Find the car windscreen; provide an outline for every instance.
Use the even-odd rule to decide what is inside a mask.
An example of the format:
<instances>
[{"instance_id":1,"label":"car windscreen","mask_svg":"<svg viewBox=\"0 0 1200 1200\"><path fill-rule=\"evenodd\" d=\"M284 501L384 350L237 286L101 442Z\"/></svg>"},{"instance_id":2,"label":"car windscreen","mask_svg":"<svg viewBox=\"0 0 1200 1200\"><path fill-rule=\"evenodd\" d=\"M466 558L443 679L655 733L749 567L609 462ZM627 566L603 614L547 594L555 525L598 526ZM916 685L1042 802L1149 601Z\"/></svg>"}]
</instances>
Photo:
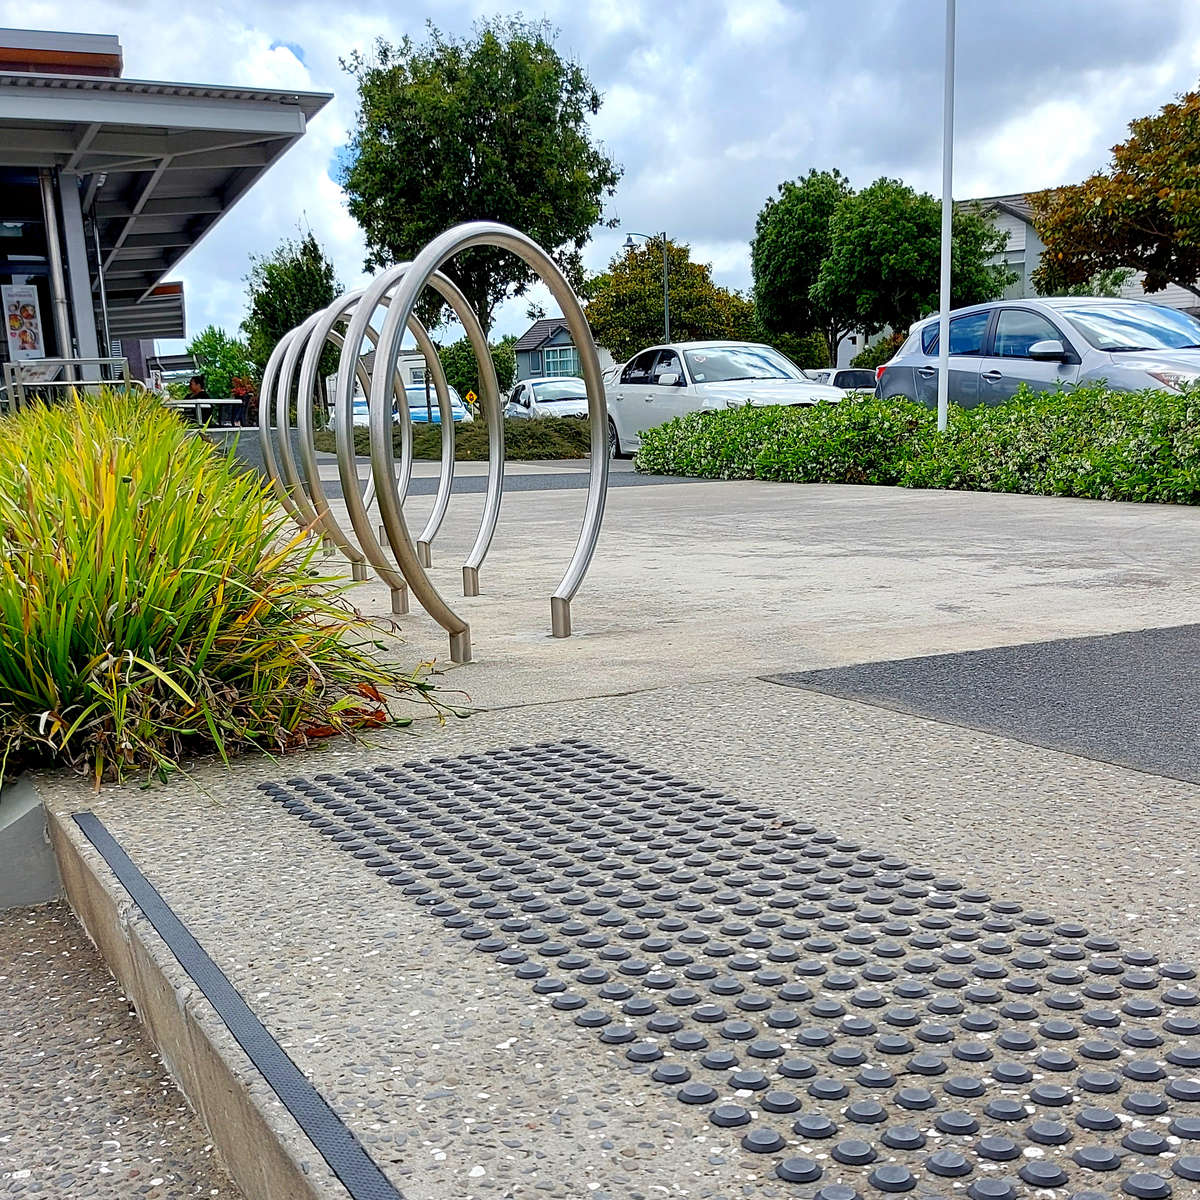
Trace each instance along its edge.
<instances>
[{"instance_id":1,"label":"car windscreen","mask_svg":"<svg viewBox=\"0 0 1200 1200\"><path fill-rule=\"evenodd\" d=\"M1055 311L1063 315L1094 348L1111 352L1192 348L1200 346L1200 321L1180 311L1151 303L1128 303L1124 304L1086 305L1056 307Z\"/></svg>"},{"instance_id":2,"label":"car windscreen","mask_svg":"<svg viewBox=\"0 0 1200 1200\"><path fill-rule=\"evenodd\" d=\"M427 395L424 385L417 387L409 387L405 389L410 409L425 408ZM464 407L463 402L456 389L452 386L447 386L451 402L453 408L460 409ZM429 404L435 408L439 405L436 391L431 383L428 394Z\"/></svg>"},{"instance_id":3,"label":"car windscreen","mask_svg":"<svg viewBox=\"0 0 1200 1200\"><path fill-rule=\"evenodd\" d=\"M551 404L562 401L574 401L586 399L586 390L583 380L575 378L566 378L559 381L531 385L535 401L541 404Z\"/></svg>"},{"instance_id":4,"label":"car windscreen","mask_svg":"<svg viewBox=\"0 0 1200 1200\"><path fill-rule=\"evenodd\" d=\"M736 380L756 379L769 380L773 379L804 380L801 371L779 353L765 346L742 345L707 347L683 352L693 380L698 384Z\"/></svg>"}]
</instances>

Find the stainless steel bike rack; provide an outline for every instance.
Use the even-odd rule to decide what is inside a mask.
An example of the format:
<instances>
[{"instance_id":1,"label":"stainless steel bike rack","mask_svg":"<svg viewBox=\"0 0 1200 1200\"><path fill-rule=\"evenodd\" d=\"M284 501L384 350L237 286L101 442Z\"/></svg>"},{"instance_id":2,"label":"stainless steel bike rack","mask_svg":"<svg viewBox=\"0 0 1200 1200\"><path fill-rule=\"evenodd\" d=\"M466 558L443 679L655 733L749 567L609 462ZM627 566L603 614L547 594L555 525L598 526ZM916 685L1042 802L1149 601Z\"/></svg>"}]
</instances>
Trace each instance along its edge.
<instances>
[{"instance_id":1,"label":"stainless steel bike rack","mask_svg":"<svg viewBox=\"0 0 1200 1200\"><path fill-rule=\"evenodd\" d=\"M432 287L457 315L475 354L479 372L482 414L487 423L489 446L487 486L479 532L462 566L463 594L468 597L480 595L480 572L497 527L503 494L504 430L500 391L483 327L459 288L439 269L459 251L482 246L507 250L521 258L541 279L559 304L579 354L588 400L591 443L589 485L581 530L566 571L550 599L552 636L571 636L571 605L594 555L603 518L608 479L607 416L600 368L589 326L573 290L553 260L533 240L505 225L478 221L451 229L433 241L412 261L389 268L365 288L344 295L284 336L271 354L262 380L259 423L264 464L278 497L297 523L345 555L355 579L366 579L368 566L391 588L393 612L407 612L408 590L449 635L451 659L462 663L472 657L469 624L448 605L427 574L433 541L448 510L454 475L454 425L448 387L436 348L413 311L425 287ZM412 475L412 427L406 395L396 370L404 332L411 332L426 362L437 397L442 436L439 484L431 515L416 541L402 511ZM314 402L320 358L328 344L339 349L332 418L340 481L351 530L337 522L321 482L314 443ZM353 405L356 382L368 401L371 475L365 489L359 481L354 440ZM393 407L398 408L401 446L398 462L393 445ZM294 396L300 461L293 449L291 411ZM363 349L368 342L375 352L370 370L364 362ZM368 511L374 501L381 523L375 528Z\"/></svg>"}]
</instances>

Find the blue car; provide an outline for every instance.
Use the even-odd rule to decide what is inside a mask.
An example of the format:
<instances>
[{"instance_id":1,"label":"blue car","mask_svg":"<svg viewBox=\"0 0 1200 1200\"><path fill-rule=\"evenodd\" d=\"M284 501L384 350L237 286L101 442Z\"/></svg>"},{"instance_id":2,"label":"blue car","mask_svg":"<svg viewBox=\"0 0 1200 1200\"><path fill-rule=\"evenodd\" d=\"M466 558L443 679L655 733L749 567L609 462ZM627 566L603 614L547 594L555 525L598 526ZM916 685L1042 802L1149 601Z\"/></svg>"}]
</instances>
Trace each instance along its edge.
<instances>
[{"instance_id":1,"label":"blue car","mask_svg":"<svg viewBox=\"0 0 1200 1200\"><path fill-rule=\"evenodd\" d=\"M429 411L426 406L426 394L423 386L414 386L406 389L409 406L410 420L415 423L426 423L429 419ZM454 423L471 423L474 418L453 386L448 386ZM364 428L369 425L369 413L367 401L360 396L353 400L353 424ZM432 423L441 424L441 414L436 394L431 388L429 399L429 407L432 413ZM399 424L398 412L393 409L393 424Z\"/></svg>"},{"instance_id":2,"label":"blue car","mask_svg":"<svg viewBox=\"0 0 1200 1200\"><path fill-rule=\"evenodd\" d=\"M424 385L406 387L406 393L408 398L410 419L415 423L425 423L431 420L435 424L441 424L441 414L436 393L431 386L427 397ZM454 387L448 386L454 423L469 423L473 421L473 416Z\"/></svg>"}]
</instances>

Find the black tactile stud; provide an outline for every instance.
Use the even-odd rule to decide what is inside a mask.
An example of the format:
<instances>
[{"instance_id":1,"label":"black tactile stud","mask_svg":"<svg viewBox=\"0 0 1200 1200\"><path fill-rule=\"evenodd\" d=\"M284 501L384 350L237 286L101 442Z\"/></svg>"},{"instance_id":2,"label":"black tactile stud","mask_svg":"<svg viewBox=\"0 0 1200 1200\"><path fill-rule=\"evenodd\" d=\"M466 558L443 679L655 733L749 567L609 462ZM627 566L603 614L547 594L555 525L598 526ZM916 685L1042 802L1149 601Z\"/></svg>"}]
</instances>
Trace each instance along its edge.
<instances>
[{"instance_id":1,"label":"black tactile stud","mask_svg":"<svg viewBox=\"0 0 1200 1200\"><path fill-rule=\"evenodd\" d=\"M1157 1174L1142 1172L1137 1172L1127 1177L1123 1183L1123 1189L1126 1194L1136 1197L1140 1200L1161 1200L1172 1195L1172 1188L1170 1182L1164 1177Z\"/></svg>"},{"instance_id":2,"label":"black tactile stud","mask_svg":"<svg viewBox=\"0 0 1200 1200\"><path fill-rule=\"evenodd\" d=\"M992 1134L980 1139L975 1148L980 1157L994 1161L1007 1161L1021 1157L1021 1149L1015 1141L1007 1136Z\"/></svg>"},{"instance_id":3,"label":"black tactile stud","mask_svg":"<svg viewBox=\"0 0 1200 1200\"><path fill-rule=\"evenodd\" d=\"M1122 1163L1122 1155L1110 1147L1104 1146L1086 1146L1076 1149L1072 1155L1075 1163L1090 1170L1107 1172L1117 1169Z\"/></svg>"},{"instance_id":4,"label":"black tactile stud","mask_svg":"<svg viewBox=\"0 0 1200 1200\"><path fill-rule=\"evenodd\" d=\"M969 1160L957 1150L945 1149L934 1152L925 1161L925 1167L932 1174L945 1177L957 1177L969 1174L973 1168Z\"/></svg>"},{"instance_id":5,"label":"black tactile stud","mask_svg":"<svg viewBox=\"0 0 1200 1200\"><path fill-rule=\"evenodd\" d=\"M1183 1155L1177 1159L1173 1165L1173 1171L1182 1178L1192 1181L1200 1181L1200 1155Z\"/></svg>"},{"instance_id":6,"label":"black tactile stud","mask_svg":"<svg viewBox=\"0 0 1200 1200\"><path fill-rule=\"evenodd\" d=\"M890 1127L884 1131L881 1137L882 1143L892 1149L907 1150L914 1150L923 1147L927 1141L927 1136L922 1130L913 1125L899 1125Z\"/></svg>"},{"instance_id":7,"label":"black tactile stud","mask_svg":"<svg viewBox=\"0 0 1200 1200\"><path fill-rule=\"evenodd\" d=\"M813 1159L800 1156L794 1156L785 1159L776 1166L776 1173L779 1178L792 1183L809 1183L818 1180L823 1173L820 1165Z\"/></svg>"},{"instance_id":8,"label":"black tactile stud","mask_svg":"<svg viewBox=\"0 0 1200 1200\"><path fill-rule=\"evenodd\" d=\"M868 1176L869 1183L883 1193L898 1193L912 1190L916 1185L917 1181L911 1170L902 1164L889 1163L876 1166Z\"/></svg>"},{"instance_id":9,"label":"black tactile stud","mask_svg":"<svg viewBox=\"0 0 1200 1200\"><path fill-rule=\"evenodd\" d=\"M739 1105L731 1103L724 1103L715 1107L710 1114L710 1119L713 1124L722 1127L734 1127L748 1124L751 1119L751 1112Z\"/></svg>"},{"instance_id":10,"label":"black tactile stud","mask_svg":"<svg viewBox=\"0 0 1200 1200\"><path fill-rule=\"evenodd\" d=\"M1168 1150L1169 1144L1162 1134L1154 1130L1144 1129L1136 1129L1130 1131L1122 1140L1122 1146L1129 1150L1141 1155L1159 1155Z\"/></svg>"},{"instance_id":11,"label":"black tactile stud","mask_svg":"<svg viewBox=\"0 0 1200 1200\"><path fill-rule=\"evenodd\" d=\"M845 1139L834 1144L831 1151L832 1157L839 1162L848 1165L863 1165L874 1161L878 1156L878 1152L871 1143L860 1139Z\"/></svg>"},{"instance_id":12,"label":"black tactile stud","mask_svg":"<svg viewBox=\"0 0 1200 1200\"><path fill-rule=\"evenodd\" d=\"M814 1195L813 1200L862 1200L861 1195L852 1186L845 1184L829 1184L818 1190Z\"/></svg>"},{"instance_id":13,"label":"black tactile stud","mask_svg":"<svg viewBox=\"0 0 1200 1200\"><path fill-rule=\"evenodd\" d=\"M1068 1176L1065 1170L1055 1162L1034 1160L1026 1163L1018 1171L1019 1176L1027 1183L1036 1188L1052 1188L1064 1186L1068 1180Z\"/></svg>"},{"instance_id":14,"label":"black tactile stud","mask_svg":"<svg viewBox=\"0 0 1200 1200\"><path fill-rule=\"evenodd\" d=\"M982 1168L939 1191L993 1200L1100 1176L1110 1194L1168 1196L1168 1178L1193 1181L1200 1156L1200 999L1194 967L1160 960L1078 921L1035 912L929 870L574 739L267 783L261 793L431 916L434 935L452 937L465 952L483 954L539 997L546 1020L570 1020L599 1039L610 1062L723 1119L789 1183L816 1183L820 1176L753 1115L795 1114L794 1133L803 1141L838 1138L835 1163L865 1145L871 1154L857 1162L872 1193L911 1191L932 1200L941 1164ZM821 1200L854 1200L854 1187L834 1180L814 1193ZM996 1166L1011 1161L1022 1182L1000 1177ZM719 1101L737 1090L749 1107ZM1023 1162L1030 1143L1043 1157Z\"/></svg>"},{"instance_id":15,"label":"black tactile stud","mask_svg":"<svg viewBox=\"0 0 1200 1200\"><path fill-rule=\"evenodd\" d=\"M808 1113L797 1119L793 1126L793 1131L805 1138L823 1139L835 1135L837 1131L837 1126L829 1117L821 1113Z\"/></svg>"},{"instance_id":16,"label":"black tactile stud","mask_svg":"<svg viewBox=\"0 0 1200 1200\"><path fill-rule=\"evenodd\" d=\"M747 1132L741 1140L743 1148L753 1153L773 1153L784 1148L785 1142L783 1136L777 1131L768 1127L758 1126Z\"/></svg>"}]
</instances>

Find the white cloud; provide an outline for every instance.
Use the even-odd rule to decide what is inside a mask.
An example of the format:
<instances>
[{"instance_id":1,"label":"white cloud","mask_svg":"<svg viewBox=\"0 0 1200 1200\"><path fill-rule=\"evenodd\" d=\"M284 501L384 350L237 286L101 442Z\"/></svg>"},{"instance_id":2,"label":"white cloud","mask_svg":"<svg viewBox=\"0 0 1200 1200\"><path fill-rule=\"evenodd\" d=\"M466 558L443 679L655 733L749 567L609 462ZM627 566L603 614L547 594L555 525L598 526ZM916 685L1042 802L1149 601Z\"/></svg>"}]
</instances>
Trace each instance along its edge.
<instances>
[{"instance_id":1,"label":"white cloud","mask_svg":"<svg viewBox=\"0 0 1200 1200\"><path fill-rule=\"evenodd\" d=\"M940 187L941 0L590 0L544 0L538 11L561 29L559 47L581 60L606 99L593 130L626 171L608 213L621 221L621 231L599 230L584 256L590 269L603 269L629 229L667 232L713 263L718 281L737 288L750 283L747 245L758 209L782 179L839 165L858 187L885 173L931 191ZM84 8L74 0L0 0L0 25L118 33L123 43L127 76L334 92L336 97L312 123L306 135L182 263L192 331L212 321L235 330L244 311L243 279L251 255L266 253L301 225L313 228L348 287L361 280L365 244L327 170L354 122L355 88L337 62L356 48L368 51L375 38L422 37L428 7L411 0L344 0L334 8L314 0L246 0L241 4L182 5L176 0L96 0ZM1102 164L1132 117L1152 111L1195 82L1200 65L1200 9L1186 0L1159 0L1150 22L1142 0L1090 0L1085 20L1070 6L1046 5L1043 0L1009 0L1007 5L960 4L956 195L996 194L1075 179ZM519 0L439 0L433 17L442 29L460 34L498 9L516 14ZM496 332L520 332L527 298L502 305Z\"/></svg>"}]
</instances>

